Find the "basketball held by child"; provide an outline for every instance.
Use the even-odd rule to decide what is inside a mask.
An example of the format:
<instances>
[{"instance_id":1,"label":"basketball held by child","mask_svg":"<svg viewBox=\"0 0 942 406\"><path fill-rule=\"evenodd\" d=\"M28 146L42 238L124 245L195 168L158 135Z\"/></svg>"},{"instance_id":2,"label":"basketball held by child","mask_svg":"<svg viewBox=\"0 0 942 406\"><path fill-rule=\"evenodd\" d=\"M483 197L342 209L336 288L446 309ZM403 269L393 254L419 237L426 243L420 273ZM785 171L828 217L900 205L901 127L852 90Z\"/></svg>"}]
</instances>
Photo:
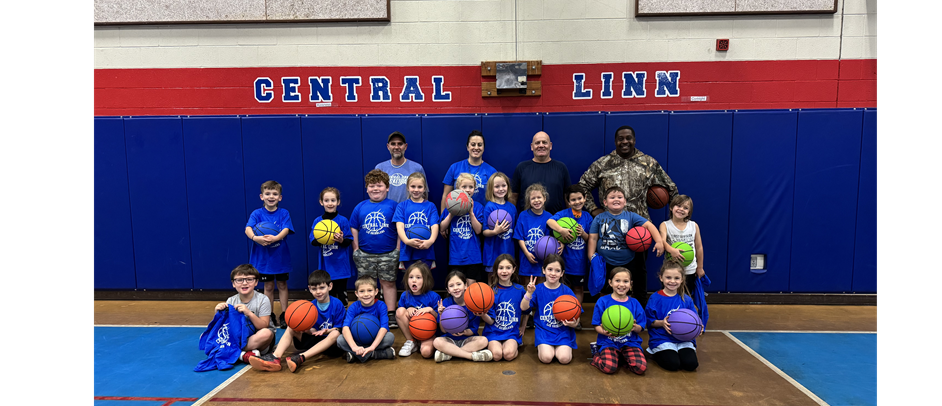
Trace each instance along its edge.
<instances>
[{"instance_id":1,"label":"basketball held by child","mask_svg":"<svg viewBox=\"0 0 942 406\"><path fill-rule=\"evenodd\" d=\"M560 321L565 321L572 320L580 316L582 312L582 308L581 304L577 298L571 295L560 295L554 302L552 308L553 316Z\"/></svg>"},{"instance_id":2,"label":"basketball held by child","mask_svg":"<svg viewBox=\"0 0 942 406\"><path fill-rule=\"evenodd\" d=\"M573 218L567 217L563 217L558 220L557 224L567 230L576 230L578 224ZM553 236L559 241L563 244L569 244L575 240L570 233L561 234L554 230L553 231Z\"/></svg>"},{"instance_id":3,"label":"basketball held by child","mask_svg":"<svg viewBox=\"0 0 942 406\"><path fill-rule=\"evenodd\" d=\"M333 242L334 234L340 231L340 226L334 221L329 219L325 219L318 222L313 228L312 233L315 240L322 245L328 245Z\"/></svg>"},{"instance_id":4,"label":"basketball held by child","mask_svg":"<svg viewBox=\"0 0 942 406\"><path fill-rule=\"evenodd\" d=\"M438 324L433 313L424 313L413 317L412 317L409 323L409 329L413 338L418 341L424 341L433 338L436 333Z\"/></svg>"},{"instance_id":5,"label":"basketball held by child","mask_svg":"<svg viewBox=\"0 0 942 406\"><path fill-rule=\"evenodd\" d=\"M678 250L682 253L682 258L676 259L681 262L684 267L688 266L693 261L694 257L694 253L692 248L689 244L679 241L678 241L670 245ZM672 260L671 254L667 253L664 257L668 260Z\"/></svg>"},{"instance_id":6,"label":"basketball held by child","mask_svg":"<svg viewBox=\"0 0 942 406\"><path fill-rule=\"evenodd\" d=\"M281 230L277 229L276 225L272 222L265 221L258 223L252 228L255 236L272 235L278 235Z\"/></svg>"},{"instance_id":7,"label":"basketball held by child","mask_svg":"<svg viewBox=\"0 0 942 406\"><path fill-rule=\"evenodd\" d=\"M469 321L467 310L463 306L457 305L452 305L447 307L442 311L440 323L442 330L450 334L454 334L462 332L467 328Z\"/></svg>"},{"instance_id":8,"label":"basketball held by child","mask_svg":"<svg viewBox=\"0 0 942 406\"><path fill-rule=\"evenodd\" d=\"M637 226L630 229L626 234L626 243L629 249L635 252L643 252L648 249L653 241L653 239L649 231L644 226Z\"/></svg>"},{"instance_id":9,"label":"basketball held by child","mask_svg":"<svg viewBox=\"0 0 942 406\"><path fill-rule=\"evenodd\" d=\"M558 250L562 245L554 238L550 236L542 236L536 243L534 247L534 254L538 260L543 261L548 255L552 254L556 254Z\"/></svg>"},{"instance_id":10,"label":"basketball held by child","mask_svg":"<svg viewBox=\"0 0 942 406\"><path fill-rule=\"evenodd\" d=\"M290 304L285 311L286 317L285 316L286 323L293 331L306 331L313 327L318 317L318 311L316 307L311 301L299 300Z\"/></svg>"},{"instance_id":11,"label":"basketball held by child","mask_svg":"<svg viewBox=\"0 0 942 406\"><path fill-rule=\"evenodd\" d=\"M414 239L427 240L431 238L431 230L428 225L420 224L413 224L406 227L405 232L408 239Z\"/></svg>"},{"instance_id":12,"label":"basketball held by child","mask_svg":"<svg viewBox=\"0 0 942 406\"><path fill-rule=\"evenodd\" d=\"M652 185L648 190L646 196L647 205L653 209L660 209L666 206L668 202L669 196L668 190L664 187L659 185Z\"/></svg>"},{"instance_id":13,"label":"basketball held by child","mask_svg":"<svg viewBox=\"0 0 942 406\"><path fill-rule=\"evenodd\" d=\"M497 209L490 213L487 220L489 229L495 229L497 224L506 221L512 225L513 219L511 215L505 210L501 209Z\"/></svg>"},{"instance_id":14,"label":"basketball held by child","mask_svg":"<svg viewBox=\"0 0 942 406\"><path fill-rule=\"evenodd\" d=\"M360 347L366 347L371 346L379 331L380 325L379 321L375 316L365 313L356 316L349 327L354 340Z\"/></svg>"},{"instance_id":15,"label":"basketball held by child","mask_svg":"<svg viewBox=\"0 0 942 406\"><path fill-rule=\"evenodd\" d=\"M495 297L493 289L485 283L481 282L477 282L470 285L466 290L464 294L464 298L467 308L474 313L485 313L493 306Z\"/></svg>"},{"instance_id":16,"label":"basketball held by child","mask_svg":"<svg viewBox=\"0 0 942 406\"><path fill-rule=\"evenodd\" d=\"M692 341L702 332L704 327L700 318L695 312L689 309L678 309L673 311L667 316L667 321L670 325L671 335L675 338L681 341Z\"/></svg>"},{"instance_id":17,"label":"basketball held by child","mask_svg":"<svg viewBox=\"0 0 942 406\"><path fill-rule=\"evenodd\" d=\"M448 196L445 203L448 211L454 216L459 217L469 213L471 209L472 201L470 196L465 192L461 190L453 190Z\"/></svg>"},{"instance_id":18,"label":"basketball held by child","mask_svg":"<svg viewBox=\"0 0 942 406\"><path fill-rule=\"evenodd\" d=\"M614 336L619 337L623 336L629 333L633 327L634 323L633 315L627 307L619 305L614 305L606 308L601 317L601 324L602 328Z\"/></svg>"}]
</instances>

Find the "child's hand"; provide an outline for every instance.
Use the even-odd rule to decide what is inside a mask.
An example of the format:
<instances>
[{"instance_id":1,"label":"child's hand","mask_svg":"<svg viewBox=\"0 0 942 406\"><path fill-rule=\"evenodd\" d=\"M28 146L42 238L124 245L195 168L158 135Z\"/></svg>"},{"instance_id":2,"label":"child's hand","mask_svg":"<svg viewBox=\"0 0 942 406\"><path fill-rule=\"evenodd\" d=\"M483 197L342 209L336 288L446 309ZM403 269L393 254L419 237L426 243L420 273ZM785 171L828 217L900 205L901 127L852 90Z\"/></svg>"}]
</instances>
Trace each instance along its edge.
<instances>
[{"instance_id":1,"label":"child's hand","mask_svg":"<svg viewBox=\"0 0 942 406\"><path fill-rule=\"evenodd\" d=\"M705 272L703 268L698 266L696 270L696 274L698 278L703 278L701 277L705 276Z\"/></svg>"},{"instance_id":2,"label":"child's hand","mask_svg":"<svg viewBox=\"0 0 942 406\"><path fill-rule=\"evenodd\" d=\"M410 318L414 317L417 313L417 309L413 307L410 307L406 309L406 315Z\"/></svg>"},{"instance_id":3,"label":"child's hand","mask_svg":"<svg viewBox=\"0 0 942 406\"><path fill-rule=\"evenodd\" d=\"M664 328L667 332L668 334L672 334L670 327L670 325L668 322L666 316L665 319L662 320Z\"/></svg>"},{"instance_id":4,"label":"child's hand","mask_svg":"<svg viewBox=\"0 0 942 406\"><path fill-rule=\"evenodd\" d=\"M417 248L421 250L429 249L432 244L431 240L419 240L418 239L419 243Z\"/></svg>"},{"instance_id":5,"label":"child's hand","mask_svg":"<svg viewBox=\"0 0 942 406\"><path fill-rule=\"evenodd\" d=\"M667 245L669 246L665 246L665 251L669 254L670 254L672 258L678 258L682 257L682 254L680 250L672 246Z\"/></svg>"},{"instance_id":6,"label":"child's hand","mask_svg":"<svg viewBox=\"0 0 942 406\"><path fill-rule=\"evenodd\" d=\"M662 256L665 249L664 246L663 242L656 242L653 249L656 253L657 258L658 257Z\"/></svg>"},{"instance_id":7,"label":"child's hand","mask_svg":"<svg viewBox=\"0 0 942 406\"><path fill-rule=\"evenodd\" d=\"M472 312L473 315L478 317L483 318L487 316L487 314L482 312L478 313L474 312Z\"/></svg>"},{"instance_id":8,"label":"child's hand","mask_svg":"<svg viewBox=\"0 0 942 406\"><path fill-rule=\"evenodd\" d=\"M526 256L527 260L532 264L537 264L538 262L536 259L534 255L527 250L523 250L523 252Z\"/></svg>"},{"instance_id":9,"label":"child's hand","mask_svg":"<svg viewBox=\"0 0 942 406\"><path fill-rule=\"evenodd\" d=\"M578 225L578 223L576 229L577 234L585 240L588 240L588 235L584 230L581 225Z\"/></svg>"},{"instance_id":10,"label":"child's hand","mask_svg":"<svg viewBox=\"0 0 942 406\"><path fill-rule=\"evenodd\" d=\"M536 287L537 276L531 276L528 284L526 287L526 291L531 294L535 293Z\"/></svg>"},{"instance_id":11,"label":"child's hand","mask_svg":"<svg viewBox=\"0 0 942 406\"><path fill-rule=\"evenodd\" d=\"M314 327L310 329L310 334L314 336L320 336L325 334L329 331L326 329L325 329L314 331Z\"/></svg>"},{"instance_id":12,"label":"child's hand","mask_svg":"<svg viewBox=\"0 0 942 406\"><path fill-rule=\"evenodd\" d=\"M510 225L509 221L504 220L495 224L494 232L495 230L498 234L502 234L510 230Z\"/></svg>"},{"instance_id":13,"label":"child's hand","mask_svg":"<svg viewBox=\"0 0 942 406\"><path fill-rule=\"evenodd\" d=\"M343 242L343 234L340 232L336 232L335 234L334 232L334 237L333 239L335 243L339 243L338 244Z\"/></svg>"},{"instance_id":14,"label":"child's hand","mask_svg":"<svg viewBox=\"0 0 942 406\"><path fill-rule=\"evenodd\" d=\"M559 244L559 246L557 250L556 251L556 255L561 255L562 251L564 250L565 246L564 244Z\"/></svg>"},{"instance_id":15,"label":"child's hand","mask_svg":"<svg viewBox=\"0 0 942 406\"><path fill-rule=\"evenodd\" d=\"M243 304L239 303L241 304L236 305L235 308L237 311L243 314L246 314L251 313L247 308L247 306Z\"/></svg>"},{"instance_id":16,"label":"child's hand","mask_svg":"<svg viewBox=\"0 0 942 406\"><path fill-rule=\"evenodd\" d=\"M562 321L562 324L566 326L571 328L575 328L579 323L579 318L577 317L570 320L568 320Z\"/></svg>"},{"instance_id":17,"label":"child's hand","mask_svg":"<svg viewBox=\"0 0 942 406\"><path fill-rule=\"evenodd\" d=\"M441 314L444 309L445 309L442 304L442 300L440 299L438 302L438 313Z\"/></svg>"},{"instance_id":18,"label":"child's hand","mask_svg":"<svg viewBox=\"0 0 942 406\"><path fill-rule=\"evenodd\" d=\"M215 306L214 310L218 312L218 311L222 311L226 309L229 306L225 303L220 303Z\"/></svg>"}]
</instances>

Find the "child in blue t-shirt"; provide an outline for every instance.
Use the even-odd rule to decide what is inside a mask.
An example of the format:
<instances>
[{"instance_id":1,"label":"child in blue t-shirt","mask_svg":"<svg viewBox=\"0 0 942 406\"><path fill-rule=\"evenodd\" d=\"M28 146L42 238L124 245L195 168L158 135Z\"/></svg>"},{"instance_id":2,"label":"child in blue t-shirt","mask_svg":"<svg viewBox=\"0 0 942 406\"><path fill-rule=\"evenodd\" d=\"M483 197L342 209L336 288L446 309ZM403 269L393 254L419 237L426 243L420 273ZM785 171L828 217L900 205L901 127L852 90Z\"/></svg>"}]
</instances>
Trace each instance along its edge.
<instances>
[{"instance_id":1,"label":"child in blue t-shirt","mask_svg":"<svg viewBox=\"0 0 942 406\"><path fill-rule=\"evenodd\" d=\"M683 308L696 312L696 308L685 286L684 266L675 259L664 261L664 263L658 273L663 289L653 294L645 307L645 314L649 331L649 344L647 350L652 355L655 362L663 368L672 371L683 369L687 371L695 371L699 365L696 353L696 340L688 341L681 341L671 335L670 324L666 319L672 311Z\"/></svg>"},{"instance_id":2,"label":"child in blue t-shirt","mask_svg":"<svg viewBox=\"0 0 942 406\"><path fill-rule=\"evenodd\" d=\"M315 247L317 262L317 268L324 270L330 275L331 287L330 295L338 298L344 306L348 306L348 301L346 289L348 278L352 277L352 264L353 238L349 221L346 217L339 214L337 210L340 204L340 191L333 187L327 187L320 192L319 203L324 209L324 214L314 219L309 237L310 244ZM323 220L332 220L340 227L340 231L336 233L330 243L325 245L320 244L314 237L314 227Z\"/></svg>"},{"instance_id":3,"label":"child in blue t-shirt","mask_svg":"<svg viewBox=\"0 0 942 406\"><path fill-rule=\"evenodd\" d=\"M592 217L590 213L582 210L586 200L586 193L582 187L577 184L573 184L565 191L568 208L556 213L547 223L548 228L555 231L561 235L569 234L572 241L566 244L562 256L565 262L567 278L574 292L577 299L581 302L584 296L584 289L588 267L588 260L586 252L586 242L589 238L588 231L592 223ZM570 218L576 221L576 228L572 230L561 227L557 222L563 218ZM581 323L577 329L582 330Z\"/></svg>"},{"instance_id":4,"label":"child in blue t-shirt","mask_svg":"<svg viewBox=\"0 0 942 406\"><path fill-rule=\"evenodd\" d=\"M353 259L358 271L359 276L368 276L379 280L379 285L382 289L383 299L389 311L387 319L394 319L394 311L396 307L396 281L399 259L399 239L395 228L391 224L398 203L386 197L389 190L389 176L381 170L375 169L367 173L365 180L368 198L357 205L351 214L350 220L353 237ZM393 324L393 328L399 327Z\"/></svg>"},{"instance_id":5,"label":"child in blue t-shirt","mask_svg":"<svg viewBox=\"0 0 942 406\"><path fill-rule=\"evenodd\" d=\"M524 197L524 211L519 214L515 225L513 238L517 241L520 248L519 271L520 277L519 284L527 283L527 277L532 276L543 277L539 261L532 252L538 240L548 233L547 222L554 214L544 210L545 203L549 198L548 191L539 183L534 183L527 188ZM538 283L542 282L541 278Z\"/></svg>"},{"instance_id":6,"label":"child in blue t-shirt","mask_svg":"<svg viewBox=\"0 0 942 406\"><path fill-rule=\"evenodd\" d=\"M454 305L462 306L469 316L467 328L459 333L451 334L441 330L443 334L432 341L435 349L434 357L436 362L449 361L453 356L474 361L489 361L493 360L493 354L487 349L488 341L485 337L477 335L483 313L472 313L467 307L464 300L464 294L468 284L468 279L461 271L453 270L446 277L446 289L450 296L439 302L437 309L440 326L442 312L448 307Z\"/></svg>"},{"instance_id":7,"label":"child in blue t-shirt","mask_svg":"<svg viewBox=\"0 0 942 406\"><path fill-rule=\"evenodd\" d=\"M510 361L516 358L518 354L518 348L522 343L522 337L524 333L526 321L521 324L521 318L525 317L520 307L525 291L523 286L514 282L517 278L517 268L513 255L505 253L498 256L493 265L494 271L490 274L488 283L494 291L494 304L482 319L485 323L483 334L488 340L488 348L493 355L493 361L505 360Z\"/></svg>"},{"instance_id":8,"label":"child in blue t-shirt","mask_svg":"<svg viewBox=\"0 0 942 406\"><path fill-rule=\"evenodd\" d=\"M409 325L410 320L416 316L427 313L433 314L437 320L438 316L436 311L438 303L442 300L439 294L433 291L434 281L429 267L423 261L416 261L409 266L403 281L404 291L399 300L395 316L399 324L405 326L401 330L406 340L399 352L399 357L407 357L418 350L425 359L432 358L434 349L431 339L421 341L418 345L414 342Z\"/></svg>"},{"instance_id":9,"label":"child in blue t-shirt","mask_svg":"<svg viewBox=\"0 0 942 406\"><path fill-rule=\"evenodd\" d=\"M387 311L385 304L375 299L378 292L375 279L367 275L359 277L355 282L355 291L358 301L351 303L347 310L342 327L342 334L337 339L337 346L344 351L344 357L349 364L356 359L362 363L370 359L395 359L395 352L392 346L394 342L394 335L389 330ZM362 346L354 340L350 327L355 318L364 313L369 314L377 318L380 324L377 334L372 343Z\"/></svg>"},{"instance_id":10,"label":"child in blue t-shirt","mask_svg":"<svg viewBox=\"0 0 942 406\"><path fill-rule=\"evenodd\" d=\"M279 316L279 328L286 328L284 312L288 304L288 293L287 282L291 268L291 260L288 246L284 241L287 235L295 233L288 210L277 207L282 199L282 185L272 179L261 184L261 192L259 196L263 203L263 207L255 210L251 214L246 224L245 231L246 236L256 243L251 246L249 263L255 267L260 274L260 282L264 283L264 293L272 304L274 303L274 292L277 285L282 312ZM258 233L253 229L257 224L278 234Z\"/></svg>"},{"instance_id":11,"label":"child in blue t-shirt","mask_svg":"<svg viewBox=\"0 0 942 406\"><path fill-rule=\"evenodd\" d=\"M612 374L616 372L623 359L626 366L631 372L640 375L646 371L646 362L642 348L642 340L639 335L646 323L645 310L635 298L628 296L632 288L631 274L626 267L616 267L609 274L608 284L612 287L613 293L599 298L594 306L592 324L598 334L596 344L599 351L594 354L590 364L606 374ZM607 308L617 305L624 306L631 312L634 322L630 331L623 335L616 336L602 328L602 316Z\"/></svg>"},{"instance_id":12,"label":"child in blue t-shirt","mask_svg":"<svg viewBox=\"0 0 942 406\"><path fill-rule=\"evenodd\" d=\"M249 361L253 368L263 371L282 371L281 359L287 350L293 346L299 353L286 358L285 362L292 373L298 372L300 366L308 359L320 353L334 357L343 354L336 345L337 339L341 334L339 330L339 325L344 319L346 311L344 306L339 299L330 295L332 282L330 274L323 270L316 270L309 275L308 282L308 289L315 299L311 301L317 308L318 317L313 326L307 331L296 331L289 326L279 341L277 347L272 354L259 357L250 357Z\"/></svg>"},{"instance_id":13,"label":"child in blue t-shirt","mask_svg":"<svg viewBox=\"0 0 942 406\"><path fill-rule=\"evenodd\" d=\"M419 172L415 172L407 177L408 198L397 205L392 221L396 223L397 234L401 242L400 246L399 269L406 269L416 261L423 261L431 269L435 269L435 253L432 247L437 237L439 226L439 215L435 205L426 199L428 194L425 176ZM406 229L414 225L426 225L431 231L429 239L409 238L406 233Z\"/></svg>"},{"instance_id":14,"label":"child in blue t-shirt","mask_svg":"<svg viewBox=\"0 0 942 406\"><path fill-rule=\"evenodd\" d=\"M543 271L546 281L538 285L536 276L531 276L521 303L521 310L525 311L533 307L535 315L535 338L534 342L538 349L538 354L540 361L547 364L552 362L554 356L562 364L568 364L572 359L572 350L577 348L574 328L579 324L579 317L564 321L557 320L553 313L553 305L556 299L563 295L573 295L572 290L561 282L564 272L565 263L561 257L552 253L545 258L543 265Z\"/></svg>"},{"instance_id":15,"label":"child in blue t-shirt","mask_svg":"<svg viewBox=\"0 0 942 406\"><path fill-rule=\"evenodd\" d=\"M479 235L482 231L484 222L482 206L472 200L471 212L456 218L444 207L441 216L441 227L443 234L447 234L449 241L449 269L461 271L468 278L468 284L484 280L485 274L482 259L481 246ZM458 176L457 184L459 189L465 192L470 196L474 191L475 181L471 174L463 173Z\"/></svg>"},{"instance_id":16,"label":"child in blue t-shirt","mask_svg":"<svg viewBox=\"0 0 942 406\"><path fill-rule=\"evenodd\" d=\"M484 238L483 253L483 263L485 267L485 271L489 273L493 271L493 267L498 256L502 254L514 255L515 251L513 239L514 220L517 216L516 206L505 199L510 188L510 180L503 172L496 172L488 179L486 196L487 200L482 213L485 222L489 222L490 214L498 209L505 210L510 216L510 220L494 224L493 228L485 227L481 234Z\"/></svg>"}]
</instances>

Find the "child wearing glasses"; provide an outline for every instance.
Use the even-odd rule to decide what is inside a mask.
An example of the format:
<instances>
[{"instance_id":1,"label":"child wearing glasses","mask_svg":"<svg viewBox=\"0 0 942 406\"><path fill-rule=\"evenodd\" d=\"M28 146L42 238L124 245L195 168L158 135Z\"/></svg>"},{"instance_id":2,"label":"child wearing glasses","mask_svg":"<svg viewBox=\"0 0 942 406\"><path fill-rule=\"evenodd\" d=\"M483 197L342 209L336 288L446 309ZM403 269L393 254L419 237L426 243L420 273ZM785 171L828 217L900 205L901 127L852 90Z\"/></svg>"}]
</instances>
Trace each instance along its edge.
<instances>
[{"instance_id":1,"label":"child wearing glasses","mask_svg":"<svg viewBox=\"0 0 942 406\"><path fill-rule=\"evenodd\" d=\"M238 293L228 298L226 302L217 304L214 310L218 312L225 310L229 305L233 305L235 309L241 313L254 325L256 332L249 337L240 354L240 360L249 363L249 358L254 355L258 357L261 348L266 353L270 352L275 336L275 326L271 319L272 309L271 302L267 296L255 291L260 275L257 269L249 264L241 264L231 271L231 278L233 286Z\"/></svg>"}]
</instances>

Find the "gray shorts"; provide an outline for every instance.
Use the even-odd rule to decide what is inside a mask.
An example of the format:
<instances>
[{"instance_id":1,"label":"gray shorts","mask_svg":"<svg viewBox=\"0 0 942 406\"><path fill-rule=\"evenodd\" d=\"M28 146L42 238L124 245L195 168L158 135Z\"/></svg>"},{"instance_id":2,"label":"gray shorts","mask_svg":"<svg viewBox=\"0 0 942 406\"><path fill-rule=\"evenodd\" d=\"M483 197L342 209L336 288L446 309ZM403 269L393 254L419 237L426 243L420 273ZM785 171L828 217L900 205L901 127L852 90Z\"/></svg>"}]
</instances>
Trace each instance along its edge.
<instances>
[{"instance_id":1,"label":"gray shorts","mask_svg":"<svg viewBox=\"0 0 942 406\"><path fill-rule=\"evenodd\" d=\"M387 253L375 254L366 253L362 250L357 250L353 252L353 259L358 271L359 276L370 276L385 281L390 281L395 282L399 259L399 250L395 249Z\"/></svg>"},{"instance_id":2,"label":"gray shorts","mask_svg":"<svg viewBox=\"0 0 942 406\"><path fill-rule=\"evenodd\" d=\"M469 337L465 339L457 340L454 339L449 337L442 336L443 339L446 340L455 345L459 348L463 347L468 341Z\"/></svg>"}]
</instances>

